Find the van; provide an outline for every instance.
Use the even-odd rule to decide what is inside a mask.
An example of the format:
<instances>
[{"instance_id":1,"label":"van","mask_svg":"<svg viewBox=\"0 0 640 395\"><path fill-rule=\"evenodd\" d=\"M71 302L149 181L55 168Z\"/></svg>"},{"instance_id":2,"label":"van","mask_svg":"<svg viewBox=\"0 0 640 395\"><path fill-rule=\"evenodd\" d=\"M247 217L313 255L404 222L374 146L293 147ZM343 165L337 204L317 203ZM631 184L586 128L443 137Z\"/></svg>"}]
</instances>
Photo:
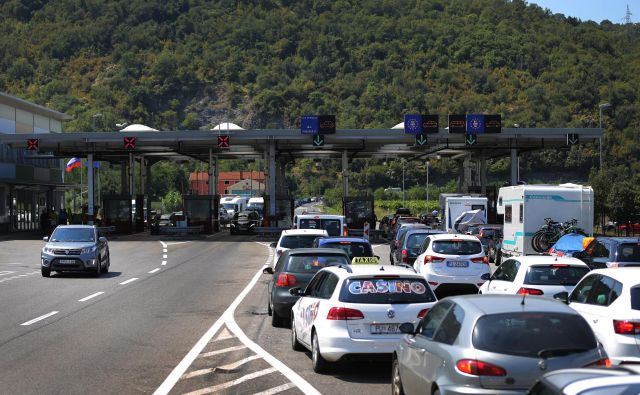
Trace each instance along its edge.
<instances>
[{"instance_id":1,"label":"van","mask_svg":"<svg viewBox=\"0 0 640 395\"><path fill-rule=\"evenodd\" d=\"M252 210L259 211L257 212L263 213L264 211L264 198L262 197L253 197L248 200L247 209Z\"/></svg>"},{"instance_id":2,"label":"van","mask_svg":"<svg viewBox=\"0 0 640 395\"><path fill-rule=\"evenodd\" d=\"M233 218L233 215L242 211L246 209L248 201L248 197L236 196L225 196L220 199L220 207L227 211L229 218Z\"/></svg>"},{"instance_id":3,"label":"van","mask_svg":"<svg viewBox=\"0 0 640 395\"><path fill-rule=\"evenodd\" d=\"M299 229L322 229L326 230L329 236L347 236L348 234L345 217L341 215L319 214L303 214L301 215L297 215L294 219L294 228Z\"/></svg>"}]
</instances>

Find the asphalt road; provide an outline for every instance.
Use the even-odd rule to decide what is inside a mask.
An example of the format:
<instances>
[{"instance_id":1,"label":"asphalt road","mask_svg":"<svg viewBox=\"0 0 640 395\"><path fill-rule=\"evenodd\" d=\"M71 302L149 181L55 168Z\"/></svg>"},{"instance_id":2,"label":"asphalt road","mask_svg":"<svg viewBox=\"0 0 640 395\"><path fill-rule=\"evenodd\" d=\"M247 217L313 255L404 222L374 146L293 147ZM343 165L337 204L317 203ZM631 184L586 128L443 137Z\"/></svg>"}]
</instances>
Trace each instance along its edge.
<instances>
[{"instance_id":1,"label":"asphalt road","mask_svg":"<svg viewBox=\"0 0 640 395\"><path fill-rule=\"evenodd\" d=\"M265 293L267 276L258 274L270 257L269 241L260 243L253 237L233 236L223 233L206 239L182 240L143 235L123 237L110 240L112 263L111 272L97 279L87 275L54 275L50 278L41 277L38 263L42 240L7 240L0 243L0 392L25 394L152 393L160 388L159 393L236 393L289 394L309 392L312 387L325 394L365 391L370 394L389 393L389 364L357 364L342 366L331 375L318 375L312 372L309 354L291 351L288 328L271 328L266 311ZM384 260L388 259L387 246L380 246L375 250ZM257 282L251 288L245 288L254 277ZM242 302L237 296L246 289Z\"/></svg>"}]
</instances>

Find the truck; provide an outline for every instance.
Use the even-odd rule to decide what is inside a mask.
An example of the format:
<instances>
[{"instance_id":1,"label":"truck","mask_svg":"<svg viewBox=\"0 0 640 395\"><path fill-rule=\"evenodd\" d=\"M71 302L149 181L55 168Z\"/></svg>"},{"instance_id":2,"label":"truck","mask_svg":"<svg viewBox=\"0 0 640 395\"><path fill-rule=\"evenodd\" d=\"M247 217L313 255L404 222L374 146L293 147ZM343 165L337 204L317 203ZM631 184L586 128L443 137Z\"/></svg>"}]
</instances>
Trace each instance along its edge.
<instances>
[{"instance_id":1,"label":"truck","mask_svg":"<svg viewBox=\"0 0 640 395\"><path fill-rule=\"evenodd\" d=\"M594 207L594 195L592 187L573 184L561 184L559 185L520 185L504 187L499 189L497 208L498 215L502 215L504 224L503 233L503 238L496 262L498 265L510 257L533 254L537 254L532 245L532 236L546 224L545 219L549 218L557 222L563 222L577 220L577 226L589 235L593 235Z\"/></svg>"},{"instance_id":2,"label":"truck","mask_svg":"<svg viewBox=\"0 0 640 395\"><path fill-rule=\"evenodd\" d=\"M486 223L486 216L488 201L487 197L479 196L462 195L448 194L441 194L440 199L440 204L442 215L442 224L443 230L450 233L456 233L455 224L457 219L465 213L474 210L480 210L484 212L484 218Z\"/></svg>"},{"instance_id":3,"label":"truck","mask_svg":"<svg viewBox=\"0 0 640 395\"><path fill-rule=\"evenodd\" d=\"M376 224L376 217L374 211L374 199L370 196L365 196L361 197L343 197L343 214L345 218L347 227L349 230L349 234L358 235L363 232L365 222L369 222L370 229L375 230Z\"/></svg>"}]
</instances>

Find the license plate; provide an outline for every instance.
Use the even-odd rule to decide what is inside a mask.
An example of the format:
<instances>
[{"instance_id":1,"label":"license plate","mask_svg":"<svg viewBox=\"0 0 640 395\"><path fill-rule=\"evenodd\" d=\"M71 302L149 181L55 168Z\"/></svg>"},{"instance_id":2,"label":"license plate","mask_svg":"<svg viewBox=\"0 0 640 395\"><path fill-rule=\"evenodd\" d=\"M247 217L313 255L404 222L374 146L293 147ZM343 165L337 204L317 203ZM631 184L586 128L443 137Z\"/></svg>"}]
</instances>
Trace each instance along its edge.
<instances>
[{"instance_id":1,"label":"license plate","mask_svg":"<svg viewBox=\"0 0 640 395\"><path fill-rule=\"evenodd\" d=\"M371 327L371 334L396 334L400 333L399 326L399 324L372 324Z\"/></svg>"},{"instance_id":2,"label":"license plate","mask_svg":"<svg viewBox=\"0 0 640 395\"><path fill-rule=\"evenodd\" d=\"M457 261L453 260L455 261L447 261L447 266L450 267L468 267L468 261Z\"/></svg>"},{"instance_id":3,"label":"license plate","mask_svg":"<svg viewBox=\"0 0 640 395\"><path fill-rule=\"evenodd\" d=\"M71 259L61 259L57 261L62 264L75 264L76 262L75 260Z\"/></svg>"}]
</instances>

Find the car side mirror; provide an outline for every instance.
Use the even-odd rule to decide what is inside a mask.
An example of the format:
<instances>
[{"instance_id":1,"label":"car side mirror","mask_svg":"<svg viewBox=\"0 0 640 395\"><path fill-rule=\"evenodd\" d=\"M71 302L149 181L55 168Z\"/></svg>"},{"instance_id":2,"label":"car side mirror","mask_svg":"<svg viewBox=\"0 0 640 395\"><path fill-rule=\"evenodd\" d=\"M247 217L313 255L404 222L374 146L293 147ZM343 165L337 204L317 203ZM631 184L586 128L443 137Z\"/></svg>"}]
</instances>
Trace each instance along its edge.
<instances>
[{"instance_id":1,"label":"car side mirror","mask_svg":"<svg viewBox=\"0 0 640 395\"><path fill-rule=\"evenodd\" d=\"M271 267L267 267L263 269L263 274L274 274L273 268Z\"/></svg>"},{"instance_id":2,"label":"car side mirror","mask_svg":"<svg viewBox=\"0 0 640 395\"><path fill-rule=\"evenodd\" d=\"M491 279L491 274L489 273L485 273L481 275L481 279L485 281L490 281Z\"/></svg>"},{"instance_id":3,"label":"car side mirror","mask_svg":"<svg viewBox=\"0 0 640 395\"><path fill-rule=\"evenodd\" d=\"M564 291L553 295L553 298L557 300L561 301L566 304L570 303L569 302L569 296L568 292Z\"/></svg>"},{"instance_id":4,"label":"car side mirror","mask_svg":"<svg viewBox=\"0 0 640 395\"><path fill-rule=\"evenodd\" d=\"M304 291L299 287L294 287L290 289L289 292L292 296L304 296Z\"/></svg>"},{"instance_id":5,"label":"car side mirror","mask_svg":"<svg viewBox=\"0 0 640 395\"><path fill-rule=\"evenodd\" d=\"M43 241L46 242L50 241L49 240L49 238L50 237L47 236L43 237Z\"/></svg>"},{"instance_id":6,"label":"car side mirror","mask_svg":"<svg viewBox=\"0 0 640 395\"><path fill-rule=\"evenodd\" d=\"M270 248L275 248L277 247L277 243L275 242L273 242L270 244Z\"/></svg>"},{"instance_id":7,"label":"car side mirror","mask_svg":"<svg viewBox=\"0 0 640 395\"><path fill-rule=\"evenodd\" d=\"M103 236L98 238L99 242L103 243L107 242L107 238Z\"/></svg>"},{"instance_id":8,"label":"car side mirror","mask_svg":"<svg viewBox=\"0 0 640 395\"><path fill-rule=\"evenodd\" d=\"M399 329L401 333L406 334L414 334L415 329L413 324L409 322L405 322L405 323L400 324Z\"/></svg>"}]
</instances>

